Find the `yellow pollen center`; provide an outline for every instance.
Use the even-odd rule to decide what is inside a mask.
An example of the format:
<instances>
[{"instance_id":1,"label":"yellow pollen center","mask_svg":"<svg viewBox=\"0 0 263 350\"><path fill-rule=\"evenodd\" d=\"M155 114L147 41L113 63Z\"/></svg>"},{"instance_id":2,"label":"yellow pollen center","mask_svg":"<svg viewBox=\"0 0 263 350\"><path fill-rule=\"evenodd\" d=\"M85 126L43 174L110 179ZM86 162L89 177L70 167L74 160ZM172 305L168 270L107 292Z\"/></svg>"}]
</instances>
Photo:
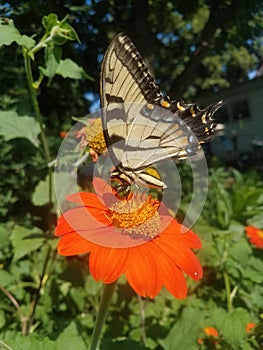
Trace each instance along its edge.
<instances>
[{"instance_id":1,"label":"yellow pollen center","mask_svg":"<svg viewBox=\"0 0 263 350\"><path fill-rule=\"evenodd\" d=\"M95 119L93 123L87 126L86 131L86 138L88 142L88 146L93 149L93 150L99 154L101 154L107 149L102 129L102 125L100 117L99 119Z\"/></svg>"},{"instance_id":2,"label":"yellow pollen center","mask_svg":"<svg viewBox=\"0 0 263 350\"><path fill-rule=\"evenodd\" d=\"M138 198L134 196L128 201L120 201L115 204L114 207L110 209L109 219L112 221L113 226L117 229L121 230L121 233L129 236L134 239L142 238L145 240L149 240L155 237L159 234L160 222L160 218L158 213L158 209L160 205L158 201L153 199L149 197L143 202Z\"/></svg>"},{"instance_id":3,"label":"yellow pollen center","mask_svg":"<svg viewBox=\"0 0 263 350\"><path fill-rule=\"evenodd\" d=\"M257 234L259 238L263 239L263 230L257 230Z\"/></svg>"}]
</instances>

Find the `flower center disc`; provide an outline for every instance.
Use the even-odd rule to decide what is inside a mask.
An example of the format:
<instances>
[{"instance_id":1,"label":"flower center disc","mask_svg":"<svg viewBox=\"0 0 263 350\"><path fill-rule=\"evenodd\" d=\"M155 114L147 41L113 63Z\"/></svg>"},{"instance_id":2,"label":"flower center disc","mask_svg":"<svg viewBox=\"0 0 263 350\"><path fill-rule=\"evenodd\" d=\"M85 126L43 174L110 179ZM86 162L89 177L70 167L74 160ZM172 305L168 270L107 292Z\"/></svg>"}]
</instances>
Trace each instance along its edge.
<instances>
[{"instance_id":1,"label":"flower center disc","mask_svg":"<svg viewBox=\"0 0 263 350\"><path fill-rule=\"evenodd\" d=\"M129 236L134 239L139 239L150 240L157 236L160 232L160 219L158 211L160 204L158 201L153 199L149 196L144 202L137 196L133 196L131 200L126 200L117 202L114 207L110 208L110 213L109 218L112 222L113 226L117 229L121 230L121 233Z\"/></svg>"}]
</instances>

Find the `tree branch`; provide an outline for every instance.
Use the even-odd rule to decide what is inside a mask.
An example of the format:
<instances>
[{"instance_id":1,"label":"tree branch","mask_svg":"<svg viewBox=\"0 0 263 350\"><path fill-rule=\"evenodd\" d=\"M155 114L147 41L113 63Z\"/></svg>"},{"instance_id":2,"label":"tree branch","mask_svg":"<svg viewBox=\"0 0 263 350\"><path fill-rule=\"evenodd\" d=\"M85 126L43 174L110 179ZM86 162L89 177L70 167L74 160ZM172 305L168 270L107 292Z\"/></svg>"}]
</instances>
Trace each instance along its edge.
<instances>
[{"instance_id":1,"label":"tree branch","mask_svg":"<svg viewBox=\"0 0 263 350\"><path fill-rule=\"evenodd\" d=\"M172 85L172 90L176 91L177 97L181 97L188 87L192 82L196 72L198 68L202 63L212 45L216 32L222 25L227 19L235 13L234 9L236 5L236 1L234 1L227 7L222 8L220 3L214 3L210 10L210 14L206 24L200 36L199 43L191 56L186 64L184 69L180 75L175 79Z\"/></svg>"}]
</instances>

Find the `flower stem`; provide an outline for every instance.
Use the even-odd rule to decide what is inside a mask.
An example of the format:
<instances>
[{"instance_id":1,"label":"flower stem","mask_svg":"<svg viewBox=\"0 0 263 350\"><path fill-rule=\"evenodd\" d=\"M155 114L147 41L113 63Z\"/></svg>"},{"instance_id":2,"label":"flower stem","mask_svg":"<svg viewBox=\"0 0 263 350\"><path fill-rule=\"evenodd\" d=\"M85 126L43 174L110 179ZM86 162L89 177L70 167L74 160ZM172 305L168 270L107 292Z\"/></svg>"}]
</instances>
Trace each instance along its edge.
<instances>
[{"instance_id":1,"label":"flower stem","mask_svg":"<svg viewBox=\"0 0 263 350\"><path fill-rule=\"evenodd\" d=\"M91 344L89 350L98 350L101 334L102 329L105 322L109 307L112 300L113 295L115 288L117 284L117 281L114 282L110 284L104 284L104 286L98 311L97 316L95 323L91 340Z\"/></svg>"},{"instance_id":2,"label":"flower stem","mask_svg":"<svg viewBox=\"0 0 263 350\"><path fill-rule=\"evenodd\" d=\"M22 311L20 306L19 304L12 294L2 286L0 286L0 291L2 291L10 300L16 308L19 315L22 327L21 333L24 335L27 335L26 330L27 332L27 318ZM1 346L1 342L0 344Z\"/></svg>"},{"instance_id":3,"label":"flower stem","mask_svg":"<svg viewBox=\"0 0 263 350\"><path fill-rule=\"evenodd\" d=\"M146 336L145 319L145 311L142 299L143 298L139 295L137 295L138 301L139 301L140 313L141 324L142 334L142 339L145 346L146 344L147 336Z\"/></svg>"},{"instance_id":4,"label":"flower stem","mask_svg":"<svg viewBox=\"0 0 263 350\"><path fill-rule=\"evenodd\" d=\"M50 36L42 40L32 49L31 48L31 53L34 54L43 48L45 48L48 42L52 40L52 37Z\"/></svg>"},{"instance_id":5,"label":"flower stem","mask_svg":"<svg viewBox=\"0 0 263 350\"><path fill-rule=\"evenodd\" d=\"M227 301L227 309L229 313L232 312L233 308L232 302L232 298L231 294L230 285L228 274L224 271L223 273L225 286Z\"/></svg>"},{"instance_id":6,"label":"flower stem","mask_svg":"<svg viewBox=\"0 0 263 350\"><path fill-rule=\"evenodd\" d=\"M28 330L28 334L30 331L30 329L32 325L36 310L41 294L41 290L42 290L44 283L45 277L48 276L47 270L48 264L50 260L50 256L51 250L50 246L47 247L46 257L44 261L44 262L41 274L39 280L39 284L36 292L35 297L31 304L31 308L30 308L28 317L29 319ZM57 252L54 252L53 257L54 260L55 258L55 253Z\"/></svg>"},{"instance_id":7,"label":"flower stem","mask_svg":"<svg viewBox=\"0 0 263 350\"><path fill-rule=\"evenodd\" d=\"M45 158L48 169L49 183L49 202L51 205L52 201L52 174L51 169L49 165L51 159L50 157L50 153L48 143L46 138L45 129L40 110L38 103L36 89L35 91L30 59L30 53L24 47L23 52L26 72L29 89L30 94L37 121L40 127L41 139L43 147L44 153Z\"/></svg>"}]
</instances>

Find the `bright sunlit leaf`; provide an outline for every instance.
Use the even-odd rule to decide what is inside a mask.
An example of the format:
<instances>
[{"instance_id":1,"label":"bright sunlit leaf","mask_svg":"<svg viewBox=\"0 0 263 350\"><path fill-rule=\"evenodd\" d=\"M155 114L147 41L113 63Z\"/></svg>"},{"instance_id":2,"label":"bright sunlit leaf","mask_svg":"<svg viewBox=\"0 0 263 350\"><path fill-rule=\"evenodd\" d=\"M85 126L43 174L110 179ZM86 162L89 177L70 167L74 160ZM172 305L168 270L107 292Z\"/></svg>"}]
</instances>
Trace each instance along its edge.
<instances>
[{"instance_id":1,"label":"bright sunlit leaf","mask_svg":"<svg viewBox=\"0 0 263 350\"><path fill-rule=\"evenodd\" d=\"M9 46L10 45L14 42L15 42L19 45L24 46L28 48L32 48L35 44L35 40L25 35L21 35L18 30L14 25L13 21L10 19L0 19L0 46L5 45Z\"/></svg>"},{"instance_id":2,"label":"bright sunlit leaf","mask_svg":"<svg viewBox=\"0 0 263 350\"><path fill-rule=\"evenodd\" d=\"M27 116L20 116L14 111L0 111L0 132L4 137L6 141L17 138L25 138L29 140L35 147L39 146L38 136L40 132L40 128L38 123L34 118Z\"/></svg>"}]
</instances>

